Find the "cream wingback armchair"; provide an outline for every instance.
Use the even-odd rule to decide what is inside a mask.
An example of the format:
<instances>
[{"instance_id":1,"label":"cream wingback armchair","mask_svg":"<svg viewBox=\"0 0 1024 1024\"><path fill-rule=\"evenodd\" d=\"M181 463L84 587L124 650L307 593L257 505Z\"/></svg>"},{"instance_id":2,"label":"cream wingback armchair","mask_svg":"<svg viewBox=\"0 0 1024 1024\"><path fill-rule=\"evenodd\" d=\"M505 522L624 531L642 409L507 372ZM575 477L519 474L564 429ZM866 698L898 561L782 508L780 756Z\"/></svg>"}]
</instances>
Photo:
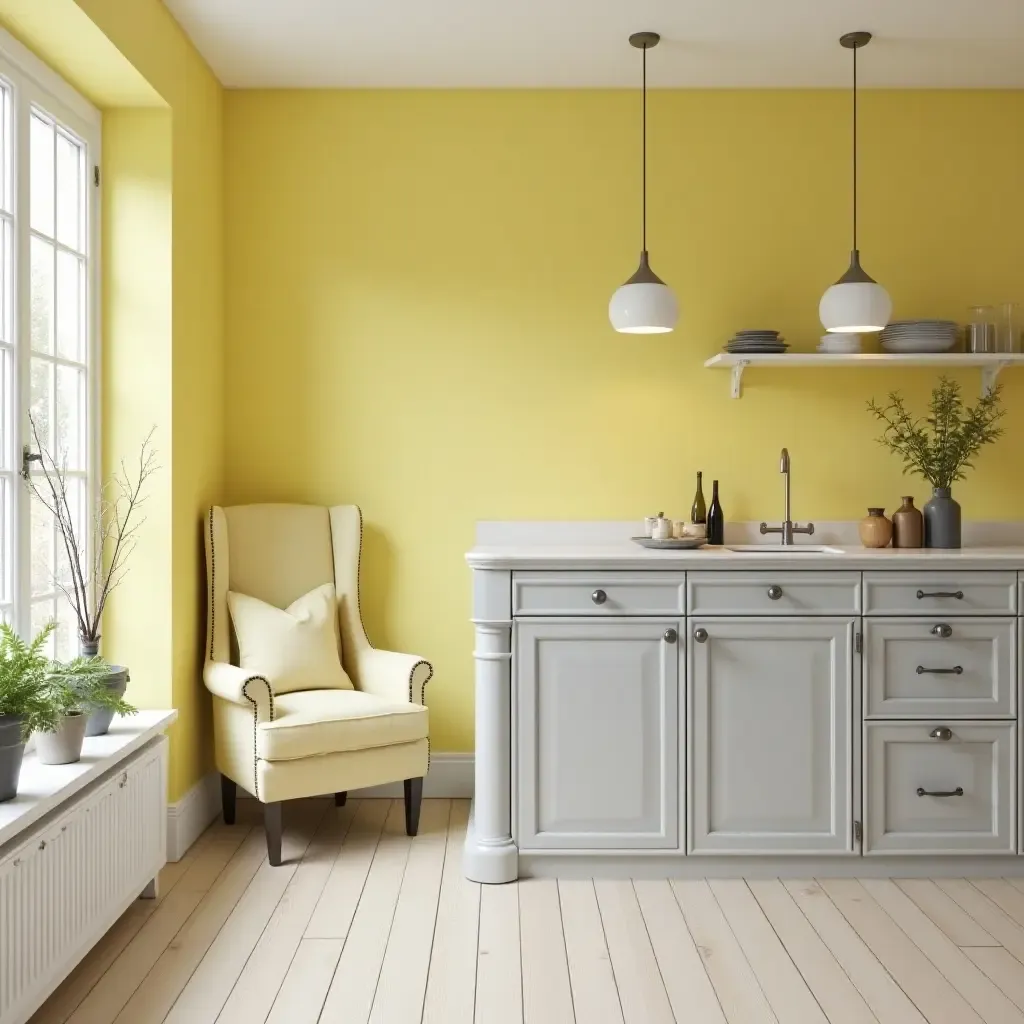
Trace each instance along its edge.
<instances>
[{"instance_id":1,"label":"cream wingback armchair","mask_svg":"<svg viewBox=\"0 0 1024 1024\"><path fill-rule=\"evenodd\" d=\"M225 821L234 821L236 783L263 803L270 863L278 865L281 857L282 803L292 799L332 793L341 805L350 790L403 780L407 834L416 835L423 780L429 762L428 717L423 701L432 666L421 657L373 649L363 629L358 605L362 518L357 506L326 507L279 504L211 508L205 533L209 607L204 683L213 695L213 715L217 769L221 774ZM237 612L238 594L274 615L321 587L337 605L336 640L327 640L328 646L340 641L341 684L305 689L301 673L286 680L255 665L240 668L238 643L229 608Z\"/></svg>"}]
</instances>

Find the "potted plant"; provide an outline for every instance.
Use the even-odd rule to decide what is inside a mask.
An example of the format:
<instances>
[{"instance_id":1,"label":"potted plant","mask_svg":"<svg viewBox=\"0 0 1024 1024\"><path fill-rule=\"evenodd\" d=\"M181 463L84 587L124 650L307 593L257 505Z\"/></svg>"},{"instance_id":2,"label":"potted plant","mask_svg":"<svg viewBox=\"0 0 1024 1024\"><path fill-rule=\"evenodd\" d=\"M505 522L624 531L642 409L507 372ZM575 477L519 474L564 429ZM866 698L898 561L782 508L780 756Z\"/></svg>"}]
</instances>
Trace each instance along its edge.
<instances>
[{"instance_id":1,"label":"potted plant","mask_svg":"<svg viewBox=\"0 0 1024 1024\"><path fill-rule=\"evenodd\" d=\"M44 444L34 419L29 418L37 452L26 455L27 461L39 464L40 475L26 475L26 482L32 494L52 516L64 547L70 580L54 579L54 584L67 600L77 619L80 655L92 659L98 654L102 616L110 595L122 581L140 529L145 522L142 512L146 500L145 485L157 468L151 430L142 443L137 463L131 471L123 460L103 489L87 530L81 527L72 505L74 491L68 484L67 453L62 451L55 457ZM85 727L85 736L102 735L108 731L116 706L93 700ZM107 664L105 686L121 698L125 693L129 679L128 668Z\"/></svg>"},{"instance_id":2,"label":"potted plant","mask_svg":"<svg viewBox=\"0 0 1024 1024\"><path fill-rule=\"evenodd\" d=\"M29 736L34 730L52 728L56 720L56 712L45 691L45 670L48 660L43 652L51 630L44 630L28 645L24 644L7 623L0 623L0 802L11 800L16 794L25 745Z\"/></svg>"},{"instance_id":3,"label":"potted plant","mask_svg":"<svg viewBox=\"0 0 1024 1024\"><path fill-rule=\"evenodd\" d=\"M961 510L951 494L952 484L966 477L966 470L973 468L973 460L982 447L996 440L1004 433L999 421L1005 413L1000 404L1000 387L996 387L981 397L973 407L965 409L959 383L942 376L932 393L928 414L924 419L916 418L908 411L899 392L889 392L887 406L879 406L872 399L868 404L869 411L886 426L877 441L903 459L905 473L917 473L931 484L934 494L924 507L924 540L926 548L959 548L961 544Z\"/></svg>"}]
</instances>

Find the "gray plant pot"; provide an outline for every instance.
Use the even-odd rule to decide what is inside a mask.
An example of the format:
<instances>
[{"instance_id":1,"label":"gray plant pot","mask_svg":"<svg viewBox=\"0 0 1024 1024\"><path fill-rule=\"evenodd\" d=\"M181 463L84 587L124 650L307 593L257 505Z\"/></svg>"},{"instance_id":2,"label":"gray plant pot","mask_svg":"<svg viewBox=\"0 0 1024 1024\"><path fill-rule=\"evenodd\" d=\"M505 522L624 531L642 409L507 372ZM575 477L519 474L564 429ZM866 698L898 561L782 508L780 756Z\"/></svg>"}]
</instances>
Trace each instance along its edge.
<instances>
[{"instance_id":1,"label":"gray plant pot","mask_svg":"<svg viewBox=\"0 0 1024 1024\"><path fill-rule=\"evenodd\" d=\"M62 717L55 732L35 732L37 758L41 764L54 765L73 763L80 760L85 733L87 717L83 712L76 712Z\"/></svg>"},{"instance_id":2,"label":"gray plant pot","mask_svg":"<svg viewBox=\"0 0 1024 1024\"><path fill-rule=\"evenodd\" d=\"M951 496L950 488L934 488L932 497L923 507L924 525L924 542L926 548L947 549L959 549L961 545L961 507Z\"/></svg>"},{"instance_id":3,"label":"gray plant pot","mask_svg":"<svg viewBox=\"0 0 1024 1024\"><path fill-rule=\"evenodd\" d=\"M97 708L89 714L86 726L85 735L90 736L104 735L108 732L114 716L114 711L110 709ZM123 698L130 678L127 668L120 666L111 666L111 670L106 680L106 687Z\"/></svg>"},{"instance_id":4,"label":"gray plant pot","mask_svg":"<svg viewBox=\"0 0 1024 1024\"><path fill-rule=\"evenodd\" d=\"M22 735L23 717L16 715L0 715L0 802L9 801L16 796L25 745Z\"/></svg>"}]
</instances>

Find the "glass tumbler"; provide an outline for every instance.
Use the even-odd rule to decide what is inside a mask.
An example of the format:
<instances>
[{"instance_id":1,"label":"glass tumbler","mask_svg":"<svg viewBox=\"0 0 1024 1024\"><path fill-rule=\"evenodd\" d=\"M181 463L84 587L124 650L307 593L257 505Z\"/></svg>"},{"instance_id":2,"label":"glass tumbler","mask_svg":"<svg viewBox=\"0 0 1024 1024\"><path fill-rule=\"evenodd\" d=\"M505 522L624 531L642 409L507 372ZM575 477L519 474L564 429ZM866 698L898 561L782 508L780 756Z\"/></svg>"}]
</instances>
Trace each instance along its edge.
<instances>
[{"instance_id":1,"label":"glass tumbler","mask_svg":"<svg viewBox=\"0 0 1024 1024\"><path fill-rule=\"evenodd\" d=\"M997 334L996 312L994 306L979 306L971 308L969 321L966 328L966 352L971 353L989 353L996 352Z\"/></svg>"},{"instance_id":2,"label":"glass tumbler","mask_svg":"<svg viewBox=\"0 0 1024 1024\"><path fill-rule=\"evenodd\" d=\"M1022 347L1021 342L1022 327L1024 327L1024 322L1020 303L1010 302L1003 304L1000 308L997 326L997 351L1001 353L1019 353Z\"/></svg>"}]
</instances>

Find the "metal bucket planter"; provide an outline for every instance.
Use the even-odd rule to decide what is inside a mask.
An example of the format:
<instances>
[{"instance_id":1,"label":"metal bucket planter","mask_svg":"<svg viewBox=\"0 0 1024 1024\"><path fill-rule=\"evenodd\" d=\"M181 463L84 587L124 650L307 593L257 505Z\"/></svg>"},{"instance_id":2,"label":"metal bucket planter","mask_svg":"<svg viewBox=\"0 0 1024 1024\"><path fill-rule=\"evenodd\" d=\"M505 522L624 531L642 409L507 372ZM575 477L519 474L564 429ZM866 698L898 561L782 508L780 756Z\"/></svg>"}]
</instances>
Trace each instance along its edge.
<instances>
[{"instance_id":1,"label":"metal bucket planter","mask_svg":"<svg viewBox=\"0 0 1024 1024\"><path fill-rule=\"evenodd\" d=\"M0 802L9 801L16 796L25 745L22 733L23 717L16 715L0 715Z\"/></svg>"},{"instance_id":2,"label":"metal bucket planter","mask_svg":"<svg viewBox=\"0 0 1024 1024\"><path fill-rule=\"evenodd\" d=\"M85 736L96 736L105 735L109 729L115 714L113 710L104 708L95 708L88 716L85 731ZM127 668L120 666L110 666L110 674L106 677L105 684L108 689L113 691L120 697L124 696L130 678Z\"/></svg>"},{"instance_id":3,"label":"metal bucket planter","mask_svg":"<svg viewBox=\"0 0 1024 1024\"><path fill-rule=\"evenodd\" d=\"M41 764L56 765L73 763L80 760L88 716L82 712L75 712L68 715L62 716L55 731L35 733L37 758Z\"/></svg>"}]
</instances>

